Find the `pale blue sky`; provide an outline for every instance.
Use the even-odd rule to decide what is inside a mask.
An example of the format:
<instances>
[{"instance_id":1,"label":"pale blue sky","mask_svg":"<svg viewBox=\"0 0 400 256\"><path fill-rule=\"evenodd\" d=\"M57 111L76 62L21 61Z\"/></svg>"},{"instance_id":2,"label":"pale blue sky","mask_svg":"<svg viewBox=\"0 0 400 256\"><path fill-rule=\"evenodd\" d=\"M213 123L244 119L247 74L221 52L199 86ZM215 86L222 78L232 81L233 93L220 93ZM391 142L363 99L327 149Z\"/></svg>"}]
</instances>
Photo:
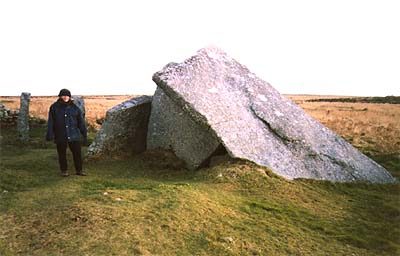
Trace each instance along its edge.
<instances>
[{"instance_id":1,"label":"pale blue sky","mask_svg":"<svg viewBox=\"0 0 400 256\"><path fill-rule=\"evenodd\" d=\"M214 0L192 1L103 1L99 0L59 1L0 1L0 95L18 95L24 90L36 95L56 95L61 88L69 88L73 94L152 94L155 86L151 79L152 74L171 61L179 62L192 55L200 48L211 45L220 47L282 93L299 93L349 95L400 95L400 14L399 1L358 1L352 0L326 1L322 0L288 1L218 1Z\"/></svg>"}]
</instances>

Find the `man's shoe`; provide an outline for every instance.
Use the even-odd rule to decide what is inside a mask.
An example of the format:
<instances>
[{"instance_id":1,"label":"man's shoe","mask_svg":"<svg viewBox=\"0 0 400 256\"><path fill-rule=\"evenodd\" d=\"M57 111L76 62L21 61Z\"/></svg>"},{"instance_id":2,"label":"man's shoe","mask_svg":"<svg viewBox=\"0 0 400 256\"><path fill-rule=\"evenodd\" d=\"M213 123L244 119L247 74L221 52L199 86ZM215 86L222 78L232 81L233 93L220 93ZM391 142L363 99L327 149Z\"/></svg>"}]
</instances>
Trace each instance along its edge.
<instances>
[{"instance_id":1,"label":"man's shoe","mask_svg":"<svg viewBox=\"0 0 400 256\"><path fill-rule=\"evenodd\" d=\"M70 175L66 172L62 172L61 175L63 177L67 177Z\"/></svg>"},{"instance_id":2,"label":"man's shoe","mask_svg":"<svg viewBox=\"0 0 400 256\"><path fill-rule=\"evenodd\" d=\"M82 171L78 172L77 171L76 175L83 176L87 176L87 174Z\"/></svg>"}]
</instances>

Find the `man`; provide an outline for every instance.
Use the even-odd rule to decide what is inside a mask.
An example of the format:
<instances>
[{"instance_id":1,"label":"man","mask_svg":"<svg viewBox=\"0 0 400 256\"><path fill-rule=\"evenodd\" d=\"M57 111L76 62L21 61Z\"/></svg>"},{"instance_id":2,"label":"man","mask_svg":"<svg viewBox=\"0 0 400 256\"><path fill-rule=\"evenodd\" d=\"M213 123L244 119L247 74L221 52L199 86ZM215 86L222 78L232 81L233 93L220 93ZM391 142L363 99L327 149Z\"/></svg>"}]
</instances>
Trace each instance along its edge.
<instances>
[{"instance_id":1,"label":"man","mask_svg":"<svg viewBox=\"0 0 400 256\"><path fill-rule=\"evenodd\" d=\"M86 176L82 169L81 142L82 137L85 145L87 141L87 131L82 112L73 102L70 91L66 89L62 89L59 93L59 97L57 101L50 106L48 118L48 125L46 139L48 141L54 140L56 144L59 164L62 176L65 177L69 176L67 169L66 151L68 146L72 152L75 169L77 175Z\"/></svg>"}]
</instances>

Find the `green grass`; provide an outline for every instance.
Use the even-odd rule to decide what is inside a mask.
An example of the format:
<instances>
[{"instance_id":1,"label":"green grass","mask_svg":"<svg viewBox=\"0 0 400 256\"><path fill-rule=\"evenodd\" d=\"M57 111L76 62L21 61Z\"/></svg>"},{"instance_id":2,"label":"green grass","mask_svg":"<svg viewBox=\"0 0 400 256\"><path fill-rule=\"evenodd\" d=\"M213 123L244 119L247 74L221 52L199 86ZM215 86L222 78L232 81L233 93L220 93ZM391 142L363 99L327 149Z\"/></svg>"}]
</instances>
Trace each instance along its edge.
<instances>
[{"instance_id":1,"label":"green grass","mask_svg":"<svg viewBox=\"0 0 400 256\"><path fill-rule=\"evenodd\" d=\"M288 181L276 176L269 170L244 161L227 162L217 166L193 172L187 171L172 163L175 159L151 153L146 153L127 159L105 159L85 163L85 169L90 175L86 177L72 176L65 178L59 177L55 147L52 143L43 142L43 128L32 129L33 138L29 146L16 143L14 130L2 130L0 185L0 255L158 255L400 255L400 219L399 184L380 185L366 184L344 184L307 180ZM399 163L397 159L387 156L377 159L393 173L398 173ZM72 171L72 162L69 154L70 171Z\"/></svg>"}]
</instances>

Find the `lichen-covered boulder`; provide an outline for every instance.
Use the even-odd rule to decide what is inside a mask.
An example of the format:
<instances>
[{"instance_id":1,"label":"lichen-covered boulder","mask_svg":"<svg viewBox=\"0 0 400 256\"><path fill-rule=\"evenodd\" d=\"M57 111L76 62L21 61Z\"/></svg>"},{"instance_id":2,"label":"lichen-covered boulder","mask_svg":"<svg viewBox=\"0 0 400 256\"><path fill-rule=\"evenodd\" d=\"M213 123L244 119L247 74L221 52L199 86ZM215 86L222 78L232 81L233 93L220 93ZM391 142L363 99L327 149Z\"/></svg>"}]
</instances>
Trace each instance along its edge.
<instances>
[{"instance_id":1,"label":"lichen-covered boulder","mask_svg":"<svg viewBox=\"0 0 400 256\"><path fill-rule=\"evenodd\" d=\"M133 98L115 106L107 111L105 120L95 138L92 144L88 147L87 154L89 158L97 157L105 155L122 154L131 154L143 152L146 148L146 141L148 122L150 114L152 97L148 96L141 96L136 98Z\"/></svg>"},{"instance_id":2,"label":"lichen-covered boulder","mask_svg":"<svg viewBox=\"0 0 400 256\"><path fill-rule=\"evenodd\" d=\"M250 160L260 165L268 167L278 174L288 179L301 178L308 178L343 182L364 181L382 183L396 181L393 177L381 166L357 150L350 144L307 114L298 106L283 96L268 83L259 78L238 62L219 49L215 48L207 48L201 50L194 56L179 64L173 63L167 65L160 71L154 74L153 79L158 87L156 96L161 98L152 104L160 110L164 109L164 113L153 111L151 119L148 140L152 146L158 146L171 149L175 152L186 152L183 158L189 166L197 166L211 155L218 142L222 144L231 157Z\"/></svg>"}]
</instances>

